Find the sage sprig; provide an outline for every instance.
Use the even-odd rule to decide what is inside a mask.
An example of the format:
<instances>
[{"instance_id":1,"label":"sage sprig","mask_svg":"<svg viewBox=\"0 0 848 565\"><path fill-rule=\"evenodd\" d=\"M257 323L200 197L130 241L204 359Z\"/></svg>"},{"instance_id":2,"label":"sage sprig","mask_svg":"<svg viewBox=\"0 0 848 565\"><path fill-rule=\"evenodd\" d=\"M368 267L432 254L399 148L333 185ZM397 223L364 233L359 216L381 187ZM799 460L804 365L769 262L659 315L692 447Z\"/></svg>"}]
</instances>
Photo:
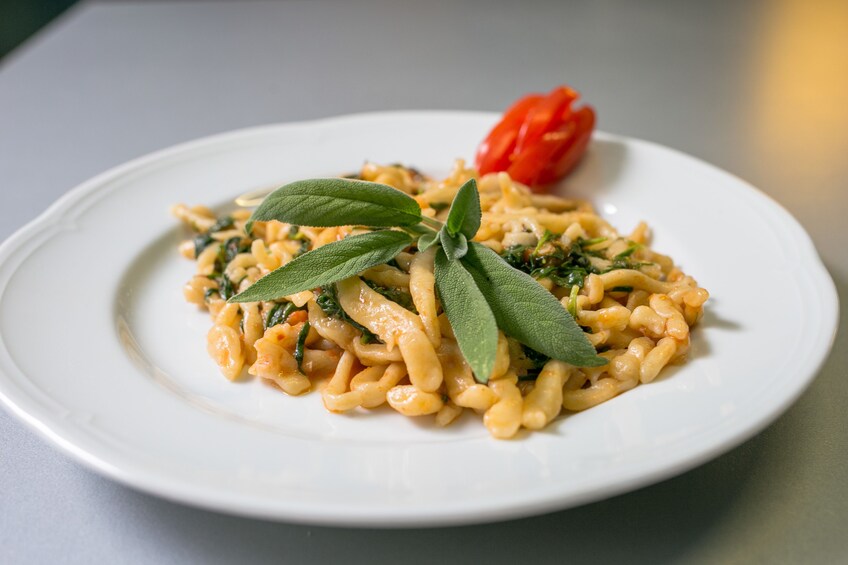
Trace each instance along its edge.
<instances>
[{"instance_id":1,"label":"sage sprig","mask_svg":"<svg viewBox=\"0 0 848 565\"><path fill-rule=\"evenodd\" d=\"M291 183L275 191L263 200L246 224L246 230L250 234L254 222L285 219L285 223L296 225L314 227L356 226L383 227L414 226L422 221L421 210L416 201L404 193L384 184L341 178L301 180Z\"/></svg>"},{"instance_id":2,"label":"sage sprig","mask_svg":"<svg viewBox=\"0 0 848 565\"><path fill-rule=\"evenodd\" d=\"M468 240L472 239L476 234L481 224L482 215L479 194L476 184L476 180L470 178L459 190L452 204L445 224L444 229L450 236L455 237L462 235Z\"/></svg>"},{"instance_id":3,"label":"sage sprig","mask_svg":"<svg viewBox=\"0 0 848 565\"><path fill-rule=\"evenodd\" d=\"M599 356L571 315L554 296L540 285L529 275L511 267L495 252L477 242L472 242L462 262L487 300L501 329L507 334L535 350L552 358L562 360L575 365L594 367L606 364L607 360Z\"/></svg>"},{"instance_id":4,"label":"sage sprig","mask_svg":"<svg viewBox=\"0 0 848 565\"><path fill-rule=\"evenodd\" d=\"M404 232L383 230L353 236L327 244L301 255L258 280L244 291L231 299L232 302L250 302L275 299L336 282L355 275L365 270L392 260L403 250L413 244L413 238Z\"/></svg>"},{"instance_id":5,"label":"sage sprig","mask_svg":"<svg viewBox=\"0 0 848 565\"><path fill-rule=\"evenodd\" d=\"M436 255L435 268L435 280L442 307L446 314L456 337L460 350L479 380L486 381L492 372L497 351L498 331L497 322L485 297L477 286L469 273L459 261L449 259L444 250L439 250Z\"/></svg>"},{"instance_id":6,"label":"sage sprig","mask_svg":"<svg viewBox=\"0 0 848 565\"><path fill-rule=\"evenodd\" d=\"M307 252L260 279L241 293L231 298L231 303L270 300L329 285L391 260L414 243L421 252L436 245L435 282L438 296L462 352L479 382L486 382L492 372L497 352L498 329L541 354L579 366L600 366L608 361L599 356L567 309L532 277L514 268L487 247L472 241L480 227L482 214L476 182L473 178L460 188L443 223L423 214L415 199L387 185L348 179L333 178L298 181L284 186L268 196L252 215L246 226L249 234L255 221L276 220L290 224L316 227L359 226L374 228L391 228L348 237Z\"/></svg>"}]
</instances>

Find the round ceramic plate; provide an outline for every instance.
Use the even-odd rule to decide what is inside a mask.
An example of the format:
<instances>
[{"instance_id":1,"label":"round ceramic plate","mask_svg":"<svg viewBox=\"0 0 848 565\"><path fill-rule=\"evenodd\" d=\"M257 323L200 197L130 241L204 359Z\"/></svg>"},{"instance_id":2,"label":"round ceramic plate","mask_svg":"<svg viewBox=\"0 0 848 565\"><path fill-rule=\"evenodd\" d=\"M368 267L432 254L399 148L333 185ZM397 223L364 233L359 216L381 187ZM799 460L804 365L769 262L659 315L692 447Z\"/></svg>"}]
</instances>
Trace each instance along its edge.
<instances>
[{"instance_id":1,"label":"round ceramic plate","mask_svg":"<svg viewBox=\"0 0 848 565\"><path fill-rule=\"evenodd\" d=\"M77 187L0 247L0 397L8 408L61 449L102 474L139 489L182 502L233 513L308 523L397 526L480 522L545 512L611 496L677 474L720 454L756 433L781 414L813 379L832 344L838 313L836 291L807 234L786 211L743 181L691 157L651 143L598 133L581 167L560 188L567 194L589 198L611 223L626 233L644 218L654 230L653 248L669 255L712 294L686 364L666 370L659 379L585 412L561 417L545 430L506 441L492 440L477 416L468 413L452 427L439 429L428 420L404 418L389 409L340 415L325 412L318 393L293 399L255 379L233 384L222 377L204 350L209 316L183 301L181 288L195 267L176 252L185 232L166 212L172 203L208 204L225 211L238 194L304 178L356 170L364 160L407 163L435 176L446 174L456 156L468 158L498 116L484 113L407 112L369 114L237 131L177 146L123 165Z\"/></svg>"}]
</instances>

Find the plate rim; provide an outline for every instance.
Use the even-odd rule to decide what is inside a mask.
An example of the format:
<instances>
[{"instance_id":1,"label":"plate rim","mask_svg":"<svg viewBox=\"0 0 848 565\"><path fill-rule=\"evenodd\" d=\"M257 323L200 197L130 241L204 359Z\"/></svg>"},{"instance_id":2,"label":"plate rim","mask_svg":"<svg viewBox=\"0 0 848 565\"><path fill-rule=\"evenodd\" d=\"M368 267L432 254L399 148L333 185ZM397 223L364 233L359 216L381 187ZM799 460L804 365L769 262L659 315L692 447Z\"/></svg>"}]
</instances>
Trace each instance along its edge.
<instances>
[{"instance_id":1,"label":"plate rim","mask_svg":"<svg viewBox=\"0 0 848 565\"><path fill-rule=\"evenodd\" d=\"M39 435L87 468L127 486L174 501L208 509L245 516L326 525L404 527L449 525L488 522L537 514L584 504L655 483L698 466L732 449L763 430L785 412L811 384L828 358L838 330L839 302L836 287L810 236L797 219L777 201L740 177L692 155L651 141L596 131L596 139L646 145L675 155L733 180L747 189L747 195L762 199L793 229L793 237L803 248L806 267L816 268L810 274L821 286L820 298L823 304L832 304L830 319L824 319L821 327L829 326L829 338L821 348L814 365L796 385L756 421L734 433L726 440L699 451L697 455L661 469L610 485L603 486L541 502L533 501L504 508L483 508L479 505L462 511L436 512L421 516L384 514L374 517L357 513L341 516L320 510L310 513L301 508L288 509L242 504L224 497L203 496L203 488L193 491L174 489L174 481L155 476L146 476L144 470L120 468L98 454L75 444L73 440L33 411L34 401L27 410L29 397L7 382L8 377L0 366L0 403ZM0 266L5 266L9 258L20 252L31 235L53 225L57 216L74 208L84 198L115 179L161 160L216 144L275 130L318 126L325 127L346 121L407 118L413 116L477 117L494 120L499 114L479 111L411 110L347 114L319 119L258 125L219 133L179 143L138 157L111 168L79 184L61 196L45 210L0 243ZM0 304L3 300L8 282L17 270L14 266L7 277L0 279ZM0 339L0 356L10 356ZM826 317L828 308L821 310Z\"/></svg>"}]
</instances>

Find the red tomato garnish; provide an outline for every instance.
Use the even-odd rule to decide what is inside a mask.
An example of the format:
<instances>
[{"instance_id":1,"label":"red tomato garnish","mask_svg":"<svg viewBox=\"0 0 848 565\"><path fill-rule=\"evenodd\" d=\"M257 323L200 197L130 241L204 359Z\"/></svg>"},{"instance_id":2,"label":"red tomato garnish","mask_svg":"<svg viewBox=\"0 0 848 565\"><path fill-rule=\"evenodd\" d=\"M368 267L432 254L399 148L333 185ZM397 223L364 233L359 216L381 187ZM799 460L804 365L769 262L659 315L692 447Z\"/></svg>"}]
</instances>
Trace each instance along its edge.
<instances>
[{"instance_id":1,"label":"red tomato garnish","mask_svg":"<svg viewBox=\"0 0 848 565\"><path fill-rule=\"evenodd\" d=\"M579 95L568 87L558 87L547 96L536 104L528 113L519 131L515 152L520 153L525 149L540 141L545 134L557 128L570 113L569 106Z\"/></svg>"},{"instance_id":2,"label":"red tomato garnish","mask_svg":"<svg viewBox=\"0 0 848 565\"><path fill-rule=\"evenodd\" d=\"M504 114L501 120L479 146L476 157L477 170L482 174L498 171L506 170L510 163L510 156L514 152L520 128L530 110L545 97L539 94L531 94L522 98L512 105Z\"/></svg>"},{"instance_id":3,"label":"red tomato garnish","mask_svg":"<svg viewBox=\"0 0 848 565\"><path fill-rule=\"evenodd\" d=\"M516 153L515 157L507 172L513 179L532 187L549 183L558 178L553 176L553 166L555 157L561 152L565 151L573 138L577 126L572 122L562 124L556 131L546 133L542 139L526 148L520 153Z\"/></svg>"},{"instance_id":4,"label":"red tomato garnish","mask_svg":"<svg viewBox=\"0 0 848 565\"><path fill-rule=\"evenodd\" d=\"M594 111L589 105L574 110L571 105L580 95L568 86L560 86L546 95L532 94L524 97L511 106L478 148L475 162L480 174L505 171L515 180L540 190L540 186L552 183L568 174L577 164L587 148L596 120Z\"/></svg>"},{"instance_id":5,"label":"red tomato garnish","mask_svg":"<svg viewBox=\"0 0 848 565\"><path fill-rule=\"evenodd\" d=\"M594 109L587 105L579 109L575 114L576 129L577 133L568 145L562 148L553 158L553 169L547 180L541 180L540 183L549 183L565 176L576 166L583 155L589 143L596 119Z\"/></svg>"}]
</instances>

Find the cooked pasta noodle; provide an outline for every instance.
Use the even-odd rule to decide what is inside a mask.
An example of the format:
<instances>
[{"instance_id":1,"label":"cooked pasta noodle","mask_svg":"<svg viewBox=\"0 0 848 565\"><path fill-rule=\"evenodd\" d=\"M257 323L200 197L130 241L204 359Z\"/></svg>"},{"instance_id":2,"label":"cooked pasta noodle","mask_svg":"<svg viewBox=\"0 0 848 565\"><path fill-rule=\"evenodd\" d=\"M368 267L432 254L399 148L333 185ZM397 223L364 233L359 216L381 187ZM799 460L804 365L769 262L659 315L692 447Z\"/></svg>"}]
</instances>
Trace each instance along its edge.
<instances>
[{"instance_id":1,"label":"cooked pasta noodle","mask_svg":"<svg viewBox=\"0 0 848 565\"><path fill-rule=\"evenodd\" d=\"M585 202L535 193L501 172L480 177L459 159L449 177L437 182L408 167L365 164L357 177L386 184L415 197L425 215L442 221L461 184L477 177L483 214L476 240L500 254L512 266L530 274L569 310L608 365L585 369L547 358L500 332L493 372L478 381L463 357L434 289L435 246L421 253L413 245L391 261L332 285L265 302L229 304L227 299L304 252L364 231L352 227L303 228L274 221L256 222L251 237L243 229L251 211L241 208L219 218L205 206L174 205L172 213L197 233L178 247L181 254L196 261L196 273L184 287L185 300L208 310L214 320L207 339L208 352L227 379L236 380L246 373L265 380L292 396L317 388L328 411L373 410L386 405L408 417L432 416L438 426L448 426L468 408L483 416L483 424L495 438L512 438L521 429L540 430L565 411L581 411L611 399L641 383L652 383L666 366L684 358L690 344L690 328L700 320L709 294L666 257L647 248L650 232L644 221L624 238Z\"/></svg>"}]
</instances>

